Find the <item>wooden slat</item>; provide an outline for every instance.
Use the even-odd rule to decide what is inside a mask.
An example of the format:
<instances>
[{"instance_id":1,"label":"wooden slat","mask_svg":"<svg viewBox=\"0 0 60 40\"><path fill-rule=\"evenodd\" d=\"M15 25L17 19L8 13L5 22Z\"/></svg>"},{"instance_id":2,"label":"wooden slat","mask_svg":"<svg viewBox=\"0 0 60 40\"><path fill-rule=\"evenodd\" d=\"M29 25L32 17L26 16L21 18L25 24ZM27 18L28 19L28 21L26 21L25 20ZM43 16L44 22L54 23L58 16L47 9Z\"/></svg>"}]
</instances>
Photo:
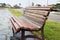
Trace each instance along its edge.
<instances>
[{"instance_id":1,"label":"wooden slat","mask_svg":"<svg viewBox=\"0 0 60 40\"><path fill-rule=\"evenodd\" d=\"M35 7L31 8L32 7L28 8L25 9L29 10L45 10L49 11L50 10L49 6L48 8L46 7L41 7L33 8Z\"/></svg>"},{"instance_id":2,"label":"wooden slat","mask_svg":"<svg viewBox=\"0 0 60 40\"><path fill-rule=\"evenodd\" d=\"M40 26L40 27L43 25L44 20L39 20L40 23L36 22L36 21L32 21L29 17L27 18L25 16L24 17L22 17L23 20L27 20L29 22L32 23L32 26L34 24ZM35 20L34 18L33 20ZM29 19L28 18L29 18ZM38 20L37 21L38 21Z\"/></svg>"},{"instance_id":3,"label":"wooden slat","mask_svg":"<svg viewBox=\"0 0 60 40\"><path fill-rule=\"evenodd\" d=\"M52 8L52 6L30 6L32 7L27 7L30 8Z\"/></svg>"},{"instance_id":4,"label":"wooden slat","mask_svg":"<svg viewBox=\"0 0 60 40\"><path fill-rule=\"evenodd\" d=\"M23 16L30 20L34 21L35 24L35 22L42 25L43 25L45 21L46 20L49 13L50 12L46 10L50 10L49 6L48 8L44 7L46 8L42 7L43 8L39 7L37 8L28 8L24 11L24 15ZM30 11L30 9L31 9L31 10ZM42 10L41 11L41 9L42 9Z\"/></svg>"},{"instance_id":5,"label":"wooden slat","mask_svg":"<svg viewBox=\"0 0 60 40\"><path fill-rule=\"evenodd\" d=\"M28 19L33 21L37 23L42 25L44 22L44 20L42 19L34 18L30 16L23 16L26 17Z\"/></svg>"},{"instance_id":6,"label":"wooden slat","mask_svg":"<svg viewBox=\"0 0 60 40\"><path fill-rule=\"evenodd\" d=\"M13 25L14 32L16 32L20 30L20 29L24 29L33 30L40 28L41 25L39 26L33 23L32 23L25 18L23 17L24 18L16 19L20 22L18 23L16 21L14 21L15 18L12 19L11 17L11 21ZM24 26L19 27L19 25L17 25L20 23Z\"/></svg>"},{"instance_id":7,"label":"wooden slat","mask_svg":"<svg viewBox=\"0 0 60 40\"><path fill-rule=\"evenodd\" d=\"M38 10L25 10L25 13L28 13L33 14L31 13L36 14L44 16L47 16L48 15L48 11L44 11Z\"/></svg>"},{"instance_id":8,"label":"wooden slat","mask_svg":"<svg viewBox=\"0 0 60 40\"><path fill-rule=\"evenodd\" d=\"M33 30L39 28L41 28L41 24L40 26L33 23L26 18L23 17L18 20L23 24L24 27L22 28Z\"/></svg>"},{"instance_id":9,"label":"wooden slat","mask_svg":"<svg viewBox=\"0 0 60 40\"><path fill-rule=\"evenodd\" d=\"M12 27L15 33L20 29L20 28L16 22L15 23L11 17L11 22L13 25L13 27Z\"/></svg>"},{"instance_id":10,"label":"wooden slat","mask_svg":"<svg viewBox=\"0 0 60 40\"><path fill-rule=\"evenodd\" d=\"M19 25L19 27L20 27L24 26L20 23L19 22L16 17L11 17L15 23Z\"/></svg>"},{"instance_id":11,"label":"wooden slat","mask_svg":"<svg viewBox=\"0 0 60 40\"><path fill-rule=\"evenodd\" d=\"M47 17L45 17L41 15L31 14L24 14L25 16L33 18L37 20L41 19L43 20Z\"/></svg>"},{"instance_id":12,"label":"wooden slat","mask_svg":"<svg viewBox=\"0 0 60 40\"><path fill-rule=\"evenodd\" d=\"M23 15L34 17L34 18L45 19L46 17L41 15L32 13L27 13L27 12Z\"/></svg>"}]
</instances>

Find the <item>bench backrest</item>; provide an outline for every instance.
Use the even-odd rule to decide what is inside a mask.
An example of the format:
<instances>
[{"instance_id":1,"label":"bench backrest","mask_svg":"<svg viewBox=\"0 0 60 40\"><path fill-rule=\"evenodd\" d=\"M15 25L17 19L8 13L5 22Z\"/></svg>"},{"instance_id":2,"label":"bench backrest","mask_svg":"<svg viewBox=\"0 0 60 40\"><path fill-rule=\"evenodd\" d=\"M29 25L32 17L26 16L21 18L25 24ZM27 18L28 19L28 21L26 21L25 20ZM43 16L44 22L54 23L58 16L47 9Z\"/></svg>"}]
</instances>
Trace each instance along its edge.
<instances>
[{"instance_id":1,"label":"bench backrest","mask_svg":"<svg viewBox=\"0 0 60 40\"><path fill-rule=\"evenodd\" d=\"M42 25L46 23L45 22L50 12L51 8L47 7L49 8L45 7L36 7L38 8L34 7L29 7L31 8L26 8L24 11L24 15L22 15L32 22L38 25Z\"/></svg>"}]
</instances>

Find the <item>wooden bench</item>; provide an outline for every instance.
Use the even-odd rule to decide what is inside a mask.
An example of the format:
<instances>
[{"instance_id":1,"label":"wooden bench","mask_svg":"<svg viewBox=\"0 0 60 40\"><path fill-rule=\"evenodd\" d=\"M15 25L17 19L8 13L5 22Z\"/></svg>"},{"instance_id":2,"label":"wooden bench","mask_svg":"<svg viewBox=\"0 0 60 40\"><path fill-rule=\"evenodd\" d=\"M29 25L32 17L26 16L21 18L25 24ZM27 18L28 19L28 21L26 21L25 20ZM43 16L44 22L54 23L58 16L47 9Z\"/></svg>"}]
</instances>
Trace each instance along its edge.
<instances>
[{"instance_id":1,"label":"wooden bench","mask_svg":"<svg viewBox=\"0 0 60 40\"><path fill-rule=\"evenodd\" d=\"M28 7L30 8L25 8L24 13L20 18L17 18L13 16L12 18L11 16L11 22L13 26L12 28L13 30L13 35L16 34L21 31L21 40L25 40L25 38L32 38L30 37L34 38L38 38L40 40L44 40L44 26L49 14L51 10L51 8L49 7ZM39 38L35 36L29 35L25 35L25 31L41 31L41 38Z\"/></svg>"}]
</instances>

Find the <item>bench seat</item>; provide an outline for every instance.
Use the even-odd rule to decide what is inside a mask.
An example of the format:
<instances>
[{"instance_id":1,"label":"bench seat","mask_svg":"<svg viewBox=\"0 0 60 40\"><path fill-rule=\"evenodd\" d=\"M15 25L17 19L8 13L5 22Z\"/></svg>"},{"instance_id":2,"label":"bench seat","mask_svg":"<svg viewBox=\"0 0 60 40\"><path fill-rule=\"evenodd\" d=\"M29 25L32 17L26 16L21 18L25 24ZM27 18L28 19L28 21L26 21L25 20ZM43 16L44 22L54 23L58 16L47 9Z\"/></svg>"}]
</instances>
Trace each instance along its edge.
<instances>
[{"instance_id":1,"label":"bench seat","mask_svg":"<svg viewBox=\"0 0 60 40\"><path fill-rule=\"evenodd\" d=\"M14 27L13 28L14 28L14 32L17 32L23 29L24 30L27 29L28 32L30 30L30 31L40 30L40 28L44 25L42 23L44 22L41 20L41 23L39 24L30 20L28 20L28 19L22 16L22 17L20 17L19 19L17 19L13 17L11 18L11 20ZM12 19L14 19L12 20ZM14 20L14 21L13 21Z\"/></svg>"}]
</instances>

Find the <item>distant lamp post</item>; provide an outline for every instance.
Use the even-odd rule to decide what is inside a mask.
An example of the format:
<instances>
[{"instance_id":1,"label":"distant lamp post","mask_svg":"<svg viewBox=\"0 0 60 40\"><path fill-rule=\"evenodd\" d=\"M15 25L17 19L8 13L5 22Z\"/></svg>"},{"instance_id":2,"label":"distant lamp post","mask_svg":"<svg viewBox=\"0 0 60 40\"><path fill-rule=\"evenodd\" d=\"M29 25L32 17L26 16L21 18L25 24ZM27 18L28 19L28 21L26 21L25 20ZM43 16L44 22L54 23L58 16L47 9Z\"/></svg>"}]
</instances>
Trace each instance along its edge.
<instances>
[{"instance_id":1,"label":"distant lamp post","mask_svg":"<svg viewBox=\"0 0 60 40\"><path fill-rule=\"evenodd\" d=\"M34 6L34 3L32 1L32 6Z\"/></svg>"},{"instance_id":2,"label":"distant lamp post","mask_svg":"<svg viewBox=\"0 0 60 40\"><path fill-rule=\"evenodd\" d=\"M21 3L18 4L21 6Z\"/></svg>"},{"instance_id":3,"label":"distant lamp post","mask_svg":"<svg viewBox=\"0 0 60 40\"><path fill-rule=\"evenodd\" d=\"M47 1L47 7L48 5L48 0Z\"/></svg>"}]
</instances>

